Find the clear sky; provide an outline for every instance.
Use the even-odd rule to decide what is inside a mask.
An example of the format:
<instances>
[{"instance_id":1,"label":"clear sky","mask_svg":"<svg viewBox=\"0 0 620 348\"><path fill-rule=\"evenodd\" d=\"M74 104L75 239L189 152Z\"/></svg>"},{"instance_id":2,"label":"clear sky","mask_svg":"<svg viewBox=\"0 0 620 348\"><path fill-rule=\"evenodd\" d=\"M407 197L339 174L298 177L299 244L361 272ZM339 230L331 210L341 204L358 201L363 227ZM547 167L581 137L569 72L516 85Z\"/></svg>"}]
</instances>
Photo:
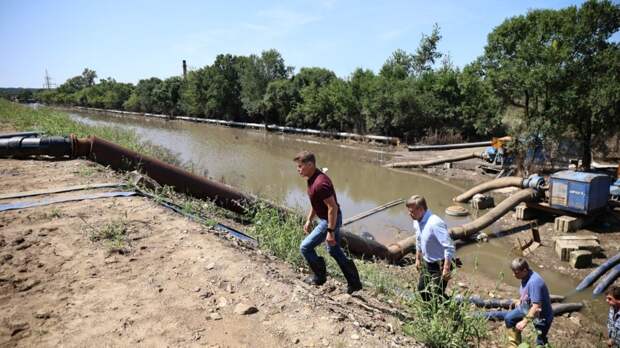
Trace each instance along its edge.
<instances>
[{"instance_id":1,"label":"clear sky","mask_svg":"<svg viewBox=\"0 0 620 348\"><path fill-rule=\"evenodd\" d=\"M57 85L80 73L86 67L95 70L100 78L113 77L118 81L135 83L142 78L156 77L165 78L182 73L181 60L186 59L190 68L198 68L212 64L217 54L228 53L239 55L259 54L263 50L275 48L282 54L287 65L297 68L315 66L326 68L345 78L358 67L377 71L396 48L414 53L423 33L430 34L434 23L439 24L442 37L438 49L443 53L448 53L455 65L462 67L481 55L489 32L507 18L527 13L528 9L547 8L557 9L583 2L567 0L422 0L333 0L245 1L223 0L213 1L97 0L0 0L0 87L42 87L46 68Z\"/></svg>"}]
</instances>

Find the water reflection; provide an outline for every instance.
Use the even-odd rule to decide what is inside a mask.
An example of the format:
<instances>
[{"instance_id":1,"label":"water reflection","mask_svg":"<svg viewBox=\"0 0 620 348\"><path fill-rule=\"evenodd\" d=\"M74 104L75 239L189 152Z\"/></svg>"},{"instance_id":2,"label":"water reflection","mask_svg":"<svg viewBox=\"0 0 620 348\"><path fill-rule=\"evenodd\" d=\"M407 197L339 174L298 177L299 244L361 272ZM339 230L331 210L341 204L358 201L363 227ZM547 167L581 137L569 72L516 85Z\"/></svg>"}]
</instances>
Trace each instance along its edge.
<instances>
[{"instance_id":1,"label":"water reflection","mask_svg":"<svg viewBox=\"0 0 620 348\"><path fill-rule=\"evenodd\" d=\"M386 154L338 146L333 143L307 138L186 122L136 117L70 112L71 117L75 120L92 125L122 126L133 130L144 139L178 153L182 162L193 162L195 172L244 190L305 211L309 206L305 191L305 181L297 175L292 157L301 150L313 151L317 156L319 167L329 167L328 173L335 185L339 202L346 218L399 198L406 198L413 194L420 194L426 197L431 210L444 218L450 227L460 225L470 221L471 217L459 218L444 215L447 206L453 205L452 198L464 191L464 188L424 174L413 174L402 171L385 169L373 163L384 158ZM517 286L518 282L509 271L508 266L514 255L510 251L512 246L502 239L495 239L488 243L468 245L459 249L458 254L464 263L463 272L479 272L493 279ZM410 235L412 231L412 223L403 204L386 210L349 225L350 230L385 244L389 244ZM589 299L591 293L572 294L576 282L554 272L532 265L546 280L552 293L563 295L571 294L569 300L580 301ZM594 302L588 301L598 312L605 309L600 300ZM494 231L497 227L491 226L487 232ZM500 272L506 274L501 280Z\"/></svg>"}]
</instances>

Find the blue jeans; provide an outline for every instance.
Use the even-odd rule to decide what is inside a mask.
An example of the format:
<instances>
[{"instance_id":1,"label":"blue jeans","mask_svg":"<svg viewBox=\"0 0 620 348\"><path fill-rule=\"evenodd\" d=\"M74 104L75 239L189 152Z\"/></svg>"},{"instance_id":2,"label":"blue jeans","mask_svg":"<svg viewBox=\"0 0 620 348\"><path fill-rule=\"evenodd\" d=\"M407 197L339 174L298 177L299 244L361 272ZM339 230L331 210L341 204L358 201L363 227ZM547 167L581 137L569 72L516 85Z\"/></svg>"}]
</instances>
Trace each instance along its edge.
<instances>
[{"instance_id":1,"label":"blue jeans","mask_svg":"<svg viewBox=\"0 0 620 348\"><path fill-rule=\"evenodd\" d=\"M514 328L518 322L522 320L527 315L527 311L523 308L519 307L509 311L490 311L483 314L487 319L498 320L504 320L507 328ZM536 345L543 346L548 343L547 335L553 319L548 321L542 318L536 318L533 323L537 331Z\"/></svg>"},{"instance_id":2,"label":"blue jeans","mask_svg":"<svg viewBox=\"0 0 620 348\"><path fill-rule=\"evenodd\" d=\"M317 246L326 240L327 234L328 221L324 219L320 219L318 225L305 237L300 246L300 250L305 259L310 263L318 261L318 256L315 250ZM337 243L333 246L327 245L328 253L337 261L339 265L343 264L348 260L340 245L341 240L340 235L340 228L342 224L342 215L339 211L336 226L334 230L334 235Z\"/></svg>"}]
</instances>

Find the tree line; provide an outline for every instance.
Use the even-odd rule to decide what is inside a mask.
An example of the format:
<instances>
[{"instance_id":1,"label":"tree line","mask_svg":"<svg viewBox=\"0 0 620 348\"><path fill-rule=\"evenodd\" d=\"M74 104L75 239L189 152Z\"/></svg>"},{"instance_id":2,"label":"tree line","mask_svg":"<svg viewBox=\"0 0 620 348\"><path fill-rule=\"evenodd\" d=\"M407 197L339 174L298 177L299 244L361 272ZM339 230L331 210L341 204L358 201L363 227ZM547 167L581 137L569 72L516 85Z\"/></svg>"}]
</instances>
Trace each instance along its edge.
<instances>
[{"instance_id":1,"label":"tree line","mask_svg":"<svg viewBox=\"0 0 620 348\"><path fill-rule=\"evenodd\" d=\"M461 69L451 64L450 57L436 50L441 37L437 24L429 35L423 35L415 52L398 50L388 57L379 72L359 68L346 78L340 78L332 71L318 67L302 67L296 74L275 48L257 55L239 56L228 54L218 55L213 64L188 72L187 77L175 76L163 80L156 77L140 80L136 85L118 82L111 78L97 80L96 71L87 69L55 89L38 92L35 96L44 103L92 107L262 123L326 130L397 136L408 142L417 141L432 134L453 135L461 139L470 140L508 134L524 139L535 138L551 141L570 135L583 147L584 163L589 167L591 146L603 145L605 137L616 134L620 128L618 116L620 97L620 46L610 39L620 26L620 5L607 1L589 0L579 7L573 6L558 10L531 10L527 14L508 18L490 33L482 55Z\"/></svg>"}]
</instances>

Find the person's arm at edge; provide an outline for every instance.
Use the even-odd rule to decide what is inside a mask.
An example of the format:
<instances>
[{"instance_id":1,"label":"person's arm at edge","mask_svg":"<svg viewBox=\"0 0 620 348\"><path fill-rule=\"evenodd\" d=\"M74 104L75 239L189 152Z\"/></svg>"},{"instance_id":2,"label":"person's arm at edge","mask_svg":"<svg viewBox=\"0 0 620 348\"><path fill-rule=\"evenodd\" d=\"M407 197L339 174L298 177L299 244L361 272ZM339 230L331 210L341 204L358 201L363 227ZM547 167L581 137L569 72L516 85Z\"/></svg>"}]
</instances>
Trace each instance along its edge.
<instances>
[{"instance_id":1,"label":"person's arm at edge","mask_svg":"<svg viewBox=\"0 0 620 348\"><path fill-rule=\"evenodd\" d=\"M455 249L454 244L449 234L446 224L442 222L436 226L434 226L435 234L437 238L440 243L444 248L444 260L442 273L442 277L446 280L450 279L450 274L451 262L454 257Z\"/></svg>"},{"instance_id":2,"label":"person's arm at edge","mask_svg":"<svg viewBox=\"0 0 620 348\"><path fill-rule=\"evenodd\" d=\"M316 214L313 208L311 206L309 213L308 213L306 221L303 228L305 234L307 234L310 232L310 228L313 220L316 215Z\"/></svg>"},{"instance_id":3,"label":"person's arm at edge","mask_svg":"<svg viewBox=\"0 0 620 348\"><path fill-rule=\"evenodd\" d=\"M324 200L324 202L327 206L328 210L328 224L327 228L329 229L326 240L329 245L335 245L336 241L334 231L337 222L338 206L335 198L333 194L331 196Z\"/></svg>"},{"instance_id":4,"label":"person's arm at edge","mask_svg":"<svg viewBox=\"0 0 620 348\"><path fill-rule=\"evenodd\" d=\"M526 326L530 320L532 320L537 317L540 312L542 308L540 303L532 303L532 305L527 314L521 321L517 323L516 328L520 331L522 331Z\"/></svg>"}]
</instances>

